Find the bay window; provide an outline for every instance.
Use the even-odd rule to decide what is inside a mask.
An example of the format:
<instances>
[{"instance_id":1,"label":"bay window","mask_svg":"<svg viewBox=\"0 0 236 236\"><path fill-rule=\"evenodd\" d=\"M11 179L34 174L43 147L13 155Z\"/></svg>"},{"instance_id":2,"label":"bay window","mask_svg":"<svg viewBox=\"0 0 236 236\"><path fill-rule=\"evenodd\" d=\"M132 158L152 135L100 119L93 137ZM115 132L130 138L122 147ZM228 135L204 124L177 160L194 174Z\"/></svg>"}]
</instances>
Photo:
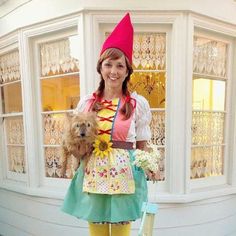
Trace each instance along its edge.
<instances>
[{"instance_id":1,"label":"bay window","mask_svg":"<svg viewBox=\"0 0 236 236\"><path fill-rule=\"evenodd\" d=\"M190 13L184 16L180 13L146 15L136 11L133 18L134 29L133 64L134 72L131 77L129 88L131 92L135 91L146 98L150 104L152 115L151 127L152 135L150 142L158 146L162 156L159 163L160 177L158 184L148 183L151 196L159 196L155 200L168 201L191 201L194 193L199 192L204 193L206 187L220 188L224 185L230 186L234 166L230 167L236 151L230 140L235 134L233 117L235 113L231 86L235 87L233 79L233 58L232 51L235 43L231 34L217 32L207 25L201 27L202 21ZM1 165L4 170L0 184L6 188L5 180L19 180L27 184L34 194L47 196L53 193L55 197L62 198L70 181L69 177L75 170L73 157L64 177L61 171L61 153L60 149L66 115L74 109L82 96L95 91L99 82L99 76L96 72L96 64L102 43L122 14L116 14L94 12L85 16L83 14L42 24L24 28L18 31L20 43L0 50L0 85L1 151ZM180 33L180 27L184 28Z\"/></svg>"}]
</instances>

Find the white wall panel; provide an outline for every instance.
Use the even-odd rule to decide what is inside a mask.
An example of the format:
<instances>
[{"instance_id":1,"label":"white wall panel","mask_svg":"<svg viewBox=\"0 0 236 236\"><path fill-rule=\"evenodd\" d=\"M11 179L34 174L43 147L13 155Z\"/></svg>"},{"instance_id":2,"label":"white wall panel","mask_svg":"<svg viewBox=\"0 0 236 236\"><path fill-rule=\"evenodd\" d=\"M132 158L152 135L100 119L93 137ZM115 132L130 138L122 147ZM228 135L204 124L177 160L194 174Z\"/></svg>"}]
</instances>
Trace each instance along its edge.
<instances>
[{"instance_id":1,"label":"white wall panel","mask_svg":"<svg viewBox=\"0 0 236 236\"><path fill-rule=\"evenodd\" d=\"M80 0L82 1L74 0L69 1L65 0L54 0L46 1L48 0L34 1L22 1L24 4L19 5L20 0L10 0L0 7L0 36L21 27L47 20L79 11L83 9L94 10L121 10L125 11L140 10L144 11L147 10L151 11L156 10L158 11L163 10L167 11L174 10L188 10L202 14L235 24L236 22L236 2L232 0L223 0L215 2L214 0L180 0L176 1L170 0L161 1L151 0L141 0L131 1L121 0L123 1L115 0ZM35 9L37 9L37 14L35 14ZM15 7L7 6L10 4Z\"/></svg>"},{"instance_id":2,"label":"white wall panel","mask_svg":"<svg viewBox=\"0 0 236 236\"><path fill-rule=\"evenodd\" d=\"M4 190L0 190L0 234L7 236L26 236L30 235L41 236L45 235L56 236L64 236L73 235L88 236L87 222L82 221L75 218L60 211L61 200L56 200L43 198L33 197ZM154 230L154 235L163 236L187 236L191 235L196 236L207 236L211 235L218 236L233 235L236 230L236 195L230 195L230 196L208 200L185 204L160 204L160 209L155 219ZM132 226L132 236L136 236L141 221L135 221Z\"/></svg>"}]
</instances>

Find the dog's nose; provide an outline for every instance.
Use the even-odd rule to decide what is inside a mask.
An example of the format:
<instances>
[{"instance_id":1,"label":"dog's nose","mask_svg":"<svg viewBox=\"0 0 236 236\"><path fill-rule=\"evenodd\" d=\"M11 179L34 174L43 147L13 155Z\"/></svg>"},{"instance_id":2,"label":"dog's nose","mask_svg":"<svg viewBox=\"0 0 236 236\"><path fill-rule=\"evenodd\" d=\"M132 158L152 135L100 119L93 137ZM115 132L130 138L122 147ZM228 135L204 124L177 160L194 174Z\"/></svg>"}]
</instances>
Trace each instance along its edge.
<instances>
[{"instance_id":1,"label":"dog's nose","mask_svg":"<svg viewBox=\"0 0 236 236\"><path fill-rule=\"evenodd\" d=\"M80 133L80 134L83 138L85 135L85 133Z\"/></svg>"}]
</instances>

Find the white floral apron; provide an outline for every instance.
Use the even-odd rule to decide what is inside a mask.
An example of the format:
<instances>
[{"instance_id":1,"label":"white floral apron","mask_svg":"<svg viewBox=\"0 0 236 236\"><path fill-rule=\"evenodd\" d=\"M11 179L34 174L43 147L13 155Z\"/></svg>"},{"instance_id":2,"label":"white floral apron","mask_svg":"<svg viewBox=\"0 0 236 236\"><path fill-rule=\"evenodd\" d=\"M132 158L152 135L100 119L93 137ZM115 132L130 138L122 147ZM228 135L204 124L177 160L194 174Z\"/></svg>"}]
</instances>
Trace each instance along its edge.
<instances>
[{"instance_id":1,"label":"white floral apron","mask_svg":"<svg viewBox=\"0 0 236 236\"><path fill-rule=\"evenodd\" d=\"M135 192L135 185L132 170L130 156L130 150L126 150L122 148L113 148L107 155L103 156L98 156L93 153L90 158L85 169L83 185L83 191L85 192L101 194L131 194ZM110 140L121 141L125 142L131 122L132 116L127 120L123 120L123 118L119 111L119 108L122 107L124 101L118 99L114 99L111 101L102 100L103 109L98 112L97 116L99 120L98 124L99 128L99 138L102 138ZM88 111L91 104L88 104Z\"/></svg>"}]
</instances>

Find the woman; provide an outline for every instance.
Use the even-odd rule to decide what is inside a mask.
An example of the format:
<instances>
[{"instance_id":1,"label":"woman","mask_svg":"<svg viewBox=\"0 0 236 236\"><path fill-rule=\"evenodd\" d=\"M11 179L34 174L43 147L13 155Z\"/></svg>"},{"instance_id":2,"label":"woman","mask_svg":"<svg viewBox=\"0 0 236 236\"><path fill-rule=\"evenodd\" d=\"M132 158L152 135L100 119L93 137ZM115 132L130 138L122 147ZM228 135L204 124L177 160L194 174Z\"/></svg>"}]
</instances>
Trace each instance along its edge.
<instances>
[{"instance_id":1,"label":"woman","mask_svg":"<svg viewBox=\"0 0 236 236\"><path fill-rule=\"evenodd\" d=\"M77 111L96 111L99 122L98 139L95 144L95 148L87 164L82 163L73 178L65 199L63 207L63 211L89 222L90 236L109 236L110 230L112 236L126 236L130 235L130 222L135 220L141 217L141 208L143 201L147 201L147 187L145 174L140 168L136 168L132 163L135 159L134 152L134 148L146 149L146 142L150 139L151 135L149 125L151 118L151 113L147 100L141 96L134 93L132 94L128 91L127 84L133 71L131 66L132 60L133 34L133 28L131 23L129 13L120 22L104 43L97 66L97 71L101 75L101 79L98 89L94 94L87 96L80 101L77 107ZM147 172L150 179L156 179L156 177Z\"/></svg>"}]
</instances>

